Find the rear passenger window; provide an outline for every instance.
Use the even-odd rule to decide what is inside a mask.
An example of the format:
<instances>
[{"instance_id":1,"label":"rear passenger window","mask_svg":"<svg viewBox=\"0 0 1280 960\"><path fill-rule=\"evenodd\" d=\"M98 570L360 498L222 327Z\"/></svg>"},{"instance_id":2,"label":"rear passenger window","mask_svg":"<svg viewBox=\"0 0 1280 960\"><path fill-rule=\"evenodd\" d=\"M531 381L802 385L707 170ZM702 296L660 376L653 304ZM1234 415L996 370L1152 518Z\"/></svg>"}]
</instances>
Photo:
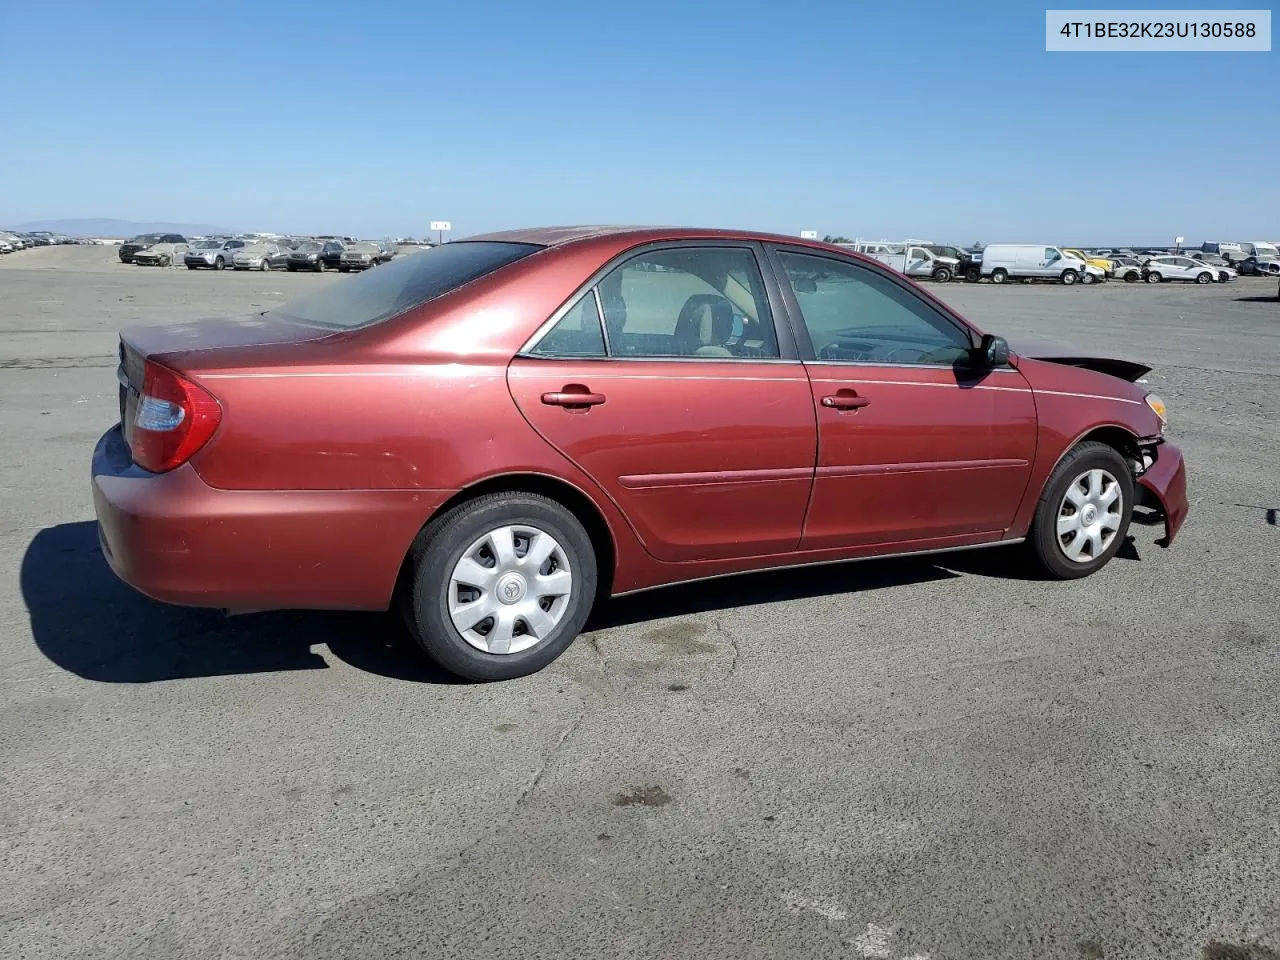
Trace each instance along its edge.
<instances>
[{"instance_id":1,"label":"rear passenger window","mask_svg":"<svg viewBox=\"0 0 1280 960\"><path fill-rule=\"evenodd\" d=\"M588 291L540 340L531 352L535 356L569 358L574 357L606 357L605 342L594 288Z\"/></svg>"},{"instance_id":2,"label":"rear passenger window","mask_svg":"<svg viewBox=\"0 0 1280 960\"><path fill-rule=\"evenodd\" d=\"M761 274L752 250L739 247L706 248L680 247L643 254L622 264L603 279L599 287L610 356L621 358L767 359L779 357L776 335Z\"/></svg>"}]
</instances>

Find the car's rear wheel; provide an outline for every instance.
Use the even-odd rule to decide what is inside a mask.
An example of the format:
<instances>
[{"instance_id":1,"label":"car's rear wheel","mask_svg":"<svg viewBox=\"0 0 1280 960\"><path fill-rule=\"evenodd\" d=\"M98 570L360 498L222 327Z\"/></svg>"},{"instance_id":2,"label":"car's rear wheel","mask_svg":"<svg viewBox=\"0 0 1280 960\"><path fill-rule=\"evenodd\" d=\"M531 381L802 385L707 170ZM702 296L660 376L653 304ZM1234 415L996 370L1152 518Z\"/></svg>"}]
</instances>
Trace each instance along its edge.
<instances>
[{"instance_id":1,"label":"car's rear wheel","mask_svg":"<svg viewBox=\"0 0 1280 960\"><path fill-rule=\"evenodd\" d=\"M1065 455L1046 483L1037 506L1030 533L1031 551L1045 571L1055 578L1072 579L1087 576L1104 566L1118 551L1125 540L1132 513L1134 484L1128 463L1116 449L1100 442L1090 441L1080 444Z\"/></svg>"},{"instance_id":2,"label":"car's rear wheel","mask_svg":"<svg viewBox=\"0 0 1280 960\"><path fill-rule=\"evenodd\" d=\"M1146 279L1148 283L1158 284L1163 280L1162 275L1157 272L1148 272Z\"/></svg>"},{"instance_id":3,"label":"car's rear wheel","mask_svg":"<svg viewBox=\"0 0 1280 960\"><path fill-rule=\"evenodd\" d=\"M507 679L537 672L558 658L580 633L596 596L597 562L590 538L577 518L559 503L533 493L490 494L462 504L429 523L417 540L412 553L412 576L401 605L411 632L428 655L446 670L470 680L484 681Z\"/></svg>"},{"instance_id":4,"label":"car's rear wheel","mask_svg":"<svg viewBox=\"0 0 1280 960\"><path fill-rule=\"evenodd\" d=\"M1206 284L1213 281L1213 275L1206 271L1198 274L1196 280L1197 284Z\"/></svg>"},{"instance_id":5,"label":"car's rear wheel","mask_svg":"<svg viewBox=\"0 0 1280 960\"><path fill-rule=\"evenodd\" d=\"M1008 275L1006 271L1002 269L997 269L992 272L991 277L992 282L996 284L1004 284L1008 278Z\"/></svg>"},{"instance_id":6,"label":"car's rear wheel","mask_svg":"<svg viewBox=\"0 0 1280 960\"><path fill-rule=\"evenodd\" d=\"M1060 278L1062 283L1065 285L1073 285L1078 281L1079 277L1076 271L1068 269L1063 271Z\"/></svg>"}]
</instances>

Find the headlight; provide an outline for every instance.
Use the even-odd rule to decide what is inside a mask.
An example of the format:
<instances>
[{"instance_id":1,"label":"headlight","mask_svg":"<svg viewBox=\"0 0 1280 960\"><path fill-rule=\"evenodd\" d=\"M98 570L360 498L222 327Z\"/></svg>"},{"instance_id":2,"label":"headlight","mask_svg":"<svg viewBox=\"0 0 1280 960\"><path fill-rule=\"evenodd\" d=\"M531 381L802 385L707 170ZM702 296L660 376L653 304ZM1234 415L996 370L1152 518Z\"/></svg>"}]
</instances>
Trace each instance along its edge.
<instances>
[{"instance_id":1,"label":"headlight","mask_svg":"<svg viewBox=\"0 0 1280 960\"><path fill-rule=\"evenodd\" d=\"M1145 398L1147 404L1160 419L1162 426L1167 425L1168 421L1166 406L1163 400L1157 395L1153 393L1148 393Z\"/></svg>"}]
</instances>

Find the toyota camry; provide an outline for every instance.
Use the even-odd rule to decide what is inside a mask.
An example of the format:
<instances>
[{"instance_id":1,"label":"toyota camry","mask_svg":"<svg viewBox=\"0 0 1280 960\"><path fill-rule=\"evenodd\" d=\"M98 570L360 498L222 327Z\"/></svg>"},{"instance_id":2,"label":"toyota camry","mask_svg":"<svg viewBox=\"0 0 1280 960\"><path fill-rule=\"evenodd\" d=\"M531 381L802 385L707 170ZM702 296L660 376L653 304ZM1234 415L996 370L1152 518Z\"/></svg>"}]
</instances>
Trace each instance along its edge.
<instances>
[{"instance_id":1,"label":"toyota camry","mask_svg":"<svg viewBox=\"0 0 1280 960\"><path fill-rule=\"evenodd\" d=\"M444 244L306 294L261 314L122 330L119 345L119 421L99 440L92 459L92 488L104 556L121 579L159 601L246 611L276 608L399 609L426 654L457 675L476 680L511 678L542 669L572 644L596 602L606 597L745 571L982 547L1022 548L1050 578L1079 578L1099 571L1124 545L1132 522L1164 527L1157 543L1171 545L1188 511L1183 457L1165 438L1166 405L1140 383L1148 368L1133 361L1019 351L884 265L839 247L769 234L672 228L586 227L510 231Z\"/></svg>"}]
</instances>

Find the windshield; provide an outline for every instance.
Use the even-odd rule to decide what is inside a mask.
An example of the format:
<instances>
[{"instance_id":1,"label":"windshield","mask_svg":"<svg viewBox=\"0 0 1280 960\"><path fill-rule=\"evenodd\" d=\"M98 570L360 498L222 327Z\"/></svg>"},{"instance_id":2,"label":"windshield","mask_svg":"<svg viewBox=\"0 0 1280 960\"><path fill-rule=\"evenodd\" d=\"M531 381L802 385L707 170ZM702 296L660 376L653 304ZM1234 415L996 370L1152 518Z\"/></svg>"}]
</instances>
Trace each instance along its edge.
<instances>
[{"instance_id":1,"label":"windshield","mask_svg":"<svg viewBox=\"0 0 1280 960\"><path fill-rule=\"evenodd\" d=\"M323 249L323 245L317 241L304 241L295 246L295 251L305 253L318 252Z\"/></svg>"},{"instance_id":2,"label":"windshield","mask_svg":"<svg viewBox=\"0 0 1280 960\"><path fill-rule=\"evenodd\" d=\"M360 243L351 244L346 247L346 250L361 253L374 253L381 252L380 248L377 244L370 242L358 242Z\"/></svg>"},{"instance_id":3,"label":"windshield","mask_svg":"<svg viewBox=\"0 0 1280 960\"><path fill-rule=\"evenodd\" d=\"M150 234L146 235L140 235L133 238L130 242L135 243L144 243L153 244L159 242L162 235L158 234Z\"/></svg>"},{"instance_id":4,"label":"windshield","mask_svg":"<svg viewBox=\"0 0 1280 960\"><path fill-rule=\"evenodd\" d=\"M221 241L203 240L198 242L193 245L193 249L217 249L221 247Z\"/></svg>"},{"instance_id":5,"label":"windshield","mask_svg":"<svg viewBox=\"0 0 1280 960\"><path fill-rule=\"evenodd\" d=\"M362 273L358 276L304 295L268 313L285 320L336 329L350 329L375 324L450 292L468 283L537 252L541 245L485 241L460 241L445 244Z\"/></svg>"}]
</instances>

